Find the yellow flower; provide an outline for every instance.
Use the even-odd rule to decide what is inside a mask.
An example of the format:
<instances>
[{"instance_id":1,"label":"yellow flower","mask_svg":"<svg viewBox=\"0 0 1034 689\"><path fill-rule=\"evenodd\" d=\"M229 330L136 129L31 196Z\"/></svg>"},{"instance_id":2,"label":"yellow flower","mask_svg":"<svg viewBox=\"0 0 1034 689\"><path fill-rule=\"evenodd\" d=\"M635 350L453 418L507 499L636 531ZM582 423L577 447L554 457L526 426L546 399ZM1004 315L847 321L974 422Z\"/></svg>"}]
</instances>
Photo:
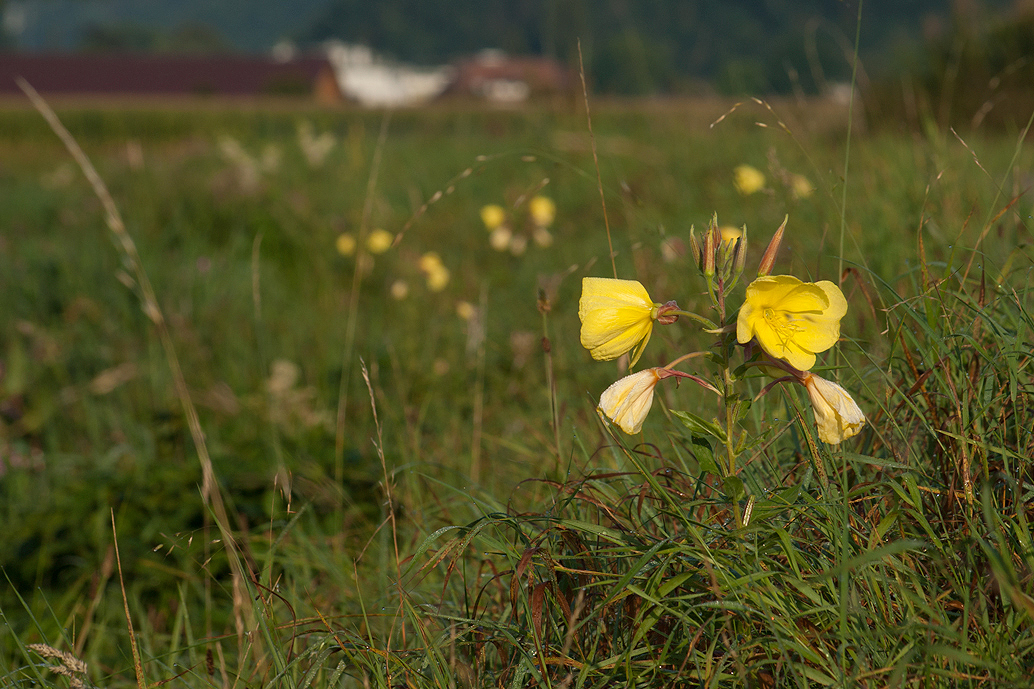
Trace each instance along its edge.
<instances>
[{"instance_id":1,"label":"yellow flower","mask_svg":"<svg viewBox=\"0 0 1034 689\"><path fill-rule=\"evenodd\" d=\"M635 434L640 432L646 417L652 405L655 385L661 380L660 369L650 368L621 378L606 389L600 397L598 410L622 429L627 434Z\"/></svg>"},{"instance_id":2,"label":"yellow flower","mask_svg":"<svg viewBox=\"0 0 1034 689\"><path fill-rule=\"evenodd\" d=\"M751 195L762 189L765 185L765 177L763 173L757 169L749 165L739 165L734 170L734 185L741 195Z\"/></svg>"},{"instance_id":3,"label":"yellow flower","mask_svg":"<svg viewBox=\"0 0 1034 689\"><path fill-rule=\"evenodd\" d=\"M629 366L635 366L650 337L658 305L653 303L642 284L637 281L606 278L584 277L579 306L579 316L581 323L580 341L596 360L612 360L634 349Z\"/></svg>"},{"instance_id":4,"label":"yellow flower","mask_svg":"<svg viewBox=\"0 0 1034 689\"><path fill-rule=\"evenodd\" d=\"M556 211L556 206L553 200L544 196L534 196L529 203L529 211L533 222L536 226L544 228L549 226L554 222Z\"/></svg>"},{"instance_id":5,"label":"yellow flower","mask_svg":"<svg viewBox=\"0 0 1034 689\"><path fill-rule=\"evenodd\" d=\"M468 321L476 315L476 307L468 301L458 301L455 307L457 315L463 320Z\"/></svg>"},{"instance_id":6,"label":"yellow flower","mask_svg":"<svg viewBox=\"0 0 1034 689\"><path fill-rule=\"evenodd\" d=\"M792 276L781 275L759 277L747 287L745 301L738 314L737 323L737 341L743 345L755 337L762 348L772 357L784 360L799 371L807 371L815 364L815 354L830 349L839 338L841 318L847 313L847 302L841 290L831 282L805 283Z\"/></svg>"},{"instance_id":7,"label":"yellow flower","mask_svg":"<svg viewBox=\"0 0 1034 689\"><path fill-rule=\"evenodd\" d=\"M506 219L506 215L505 211L501 206L494 204L490 204L481 208L480 213L481 219L487 230L491 231L502 225Z\"/></svg>"},{"instance_id":8,"label":"yellow flower","mask_svg":"<svg viewBox=\"0 0 1034 689\"><path fill-rule=\"evenodd\" d=\"M793 174L791 182L791 187L794 198L801 199L809 198L814 193L815 189L811 182L805 176L798 174Z\"/></svg>"},{"instance_id":9,"label":"yellow flower","mask_svg":"<svg viewBox=\"0 0 1034 689\"><path fill-rule=\"evenodd\" d=\"M367 238L367 249L373 254L381 254L388 250L391 246L394 240L394 235L383 229L374 229Z\"/></svg>"},{"instance_id":10,"label":"yellow flower","mask_svg":"<svg viewBox=\"0 0 1034 689\"><path fill-rule=\"evenodd\" d=\"M427 272L426 281L427 287L433 292L439 292L443 290L449 282L450 276L450 270L441 265Z\"/></svg>"},{"instance_id":11,"label":"yellow flower","mask_svg":"<svg viewBox=\"0 0 1034 689\"><path fill-rule=\"evenodd\" d=\"M356 239L349 233L341 233L337 238L335 243L336 249L340 255L347 257L353 255L356 249L357 245Z\"/></svg>"},{"instance_id":12,"label":"yellow flower","mask_svg":"<svg viewBox=\"0 0 1034 689\"><path fill-rule=\"evenodd\" d=\"M438 269L443 265L440 257L436 252L430 251L422 255L418 261L418 266L421 271L427 273Z\"/></svg>"},{"instance_id":13,"label":"yellow flower","mask_svg":"<svg viewBox=\"0 0 1034 689\"><path fill-rule=\"evenodd\" d=\"M866 422L863 412L843 387L813 374L808 373L803 379L813 407L820 440L830 444L837 444L859 433Z\"/></svg>"},{"instance_id":14,"label":"yellow flower","mask_svg":"<svg viewBox=\"0 0 1034 689\"><path fill-rule=\"evenodd\" d=\"M721 236L722 244L733 244L738 238L742 237L743 233L741 229L731 226L721 226L719 229Z\"/></svg>"}]
</instances>

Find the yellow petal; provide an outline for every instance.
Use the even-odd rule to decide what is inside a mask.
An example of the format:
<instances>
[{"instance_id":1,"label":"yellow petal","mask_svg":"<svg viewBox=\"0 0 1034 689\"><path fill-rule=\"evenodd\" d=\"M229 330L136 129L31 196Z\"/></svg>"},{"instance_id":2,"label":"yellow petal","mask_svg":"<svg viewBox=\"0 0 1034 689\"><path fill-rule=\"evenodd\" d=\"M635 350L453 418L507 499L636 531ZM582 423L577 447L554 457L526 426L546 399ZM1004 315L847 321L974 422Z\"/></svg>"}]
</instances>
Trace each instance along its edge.
<instances>
[{"instance_id":1,"label":"yellow petal","mask_svg":"<svg viewBox=\"0 0 1034 689\"><path fill-rule=\"evenodd\" d=\"M810 373L804 380L814 411L820 440L830 444L837 444L859 433L867 421L858 405L844 388L837 384Z\"/></svg>"},{"instance_id":2,"label":"yellow petal","mask_svg":"<svg viewBox=\"0 0 1034 689\"><path fill-rule=\"evenodd\" d=\"M840 320L847 312L847 302L839 288L831 282L805 283L792 276L765 276L757 279L748 286L744 303L737 317L737 341L744 345L755 337L763 349L772 357L786 360L794 368L805 371L814 365L816 353L826 351L836 343L840 335Z\"/></svg>"},{"instance_id":3,"label":"yellow petal","mask_svg":"<svg viewBox=\"0 0 1034 689\"><path fill-rule=\"evenodd\" d=\"M632 360L632 366L637 361L652 331L654 305L644 287L638 281L587 277L583 279L582 294L579 303L579 315L582 325L580 333L581 344L598 360L610 360L635 349Z\"/></svg>"},{"instance_id":4,"label":"yellow petal","mask_svg":"<svg viewBox=\"0 0 1034 689\"><path fill-rule=\"evenodd\" d=\"M660 378L657 368L650 368L625 376L607 388L601 396L598 409L628 434L635 434L640 432L646 417L652 405L655 387Z\"/></svg>"}]
</instances>

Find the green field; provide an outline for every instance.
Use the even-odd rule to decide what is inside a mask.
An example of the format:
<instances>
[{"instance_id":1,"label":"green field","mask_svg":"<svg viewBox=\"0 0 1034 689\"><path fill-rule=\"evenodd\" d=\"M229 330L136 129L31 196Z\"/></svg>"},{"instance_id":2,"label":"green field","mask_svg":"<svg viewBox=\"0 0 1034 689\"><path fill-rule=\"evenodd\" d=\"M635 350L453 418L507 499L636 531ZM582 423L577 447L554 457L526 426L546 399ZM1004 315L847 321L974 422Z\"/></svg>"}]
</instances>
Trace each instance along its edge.
<instances>
[{"instance_id":1,"label":"green field","mask_svg":"<svg viewBox=\"0 0 1034 689\"><path fill-rule=\"evenodd\" d=\"M582 105L574 101L510 112L454 107L387 114L276 107L60 107L59 115L106 183L139 258L111 228L100 199L40 114L19 106L0 110L0 508L6 533L0 540L0 677L4 686L388 687L662 686L1027 687L1034 672L1034 371L1032 200L1034 153L1020 132L907 132L890 125L847 128L847 111L821 102L747 103L594 104L591 139ZM654 298L720 321L691 253L690 227L699 238L715 213L719 224L748 228L744 281L731 293L725 323L733 322L770 236L789 217L774 273L839 283L849 303L840 341L815 368L849 390L869 420L862 433L834 447L817 441L807 394L783 384L747 405L772 379L737 367L738 413L688 380L664 383L640 436L604 424L594 409L602 391L625 373L616 362L595 362L579 342L578 301L584 276L635 278ZM637 369L662 365L689 351L709 352L680 368L708 379L744 360L686 318L656 329ZM523 253L493 250L479 213L487 203L505 207L514 234L529 239ZM550 247L534 242L528 200L539 193L556 202ZM334 136L323 160L307 159L299 129ZM764 188L745 196L732 183L741 163L764 173ZM397 236L394 246L373 256L365 240L378 228ZM449 271L447 285L427 283L428 251ZM59 657L29 644L45 644L86 661L85 675ZM721 459L732 428L742 441L735 467ZM337 251L343 232L357 240L356 254ZM808 179L814 193L793 193L795 175Z\"/></svg>"}]
</instances>

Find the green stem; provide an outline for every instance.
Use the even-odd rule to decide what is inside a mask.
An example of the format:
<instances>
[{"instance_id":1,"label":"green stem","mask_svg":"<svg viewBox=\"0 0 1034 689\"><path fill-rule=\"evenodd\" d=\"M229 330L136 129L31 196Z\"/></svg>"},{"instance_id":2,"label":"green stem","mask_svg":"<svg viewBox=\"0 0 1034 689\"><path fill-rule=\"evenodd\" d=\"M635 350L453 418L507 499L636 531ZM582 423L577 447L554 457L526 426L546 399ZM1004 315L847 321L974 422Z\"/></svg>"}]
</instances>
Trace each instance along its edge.
<instances>
[{"instance_id":1,"label":"green stem","mask_svg":"<svg viewBox=\"0 0 1034 689\"><path fill-rule=\"evenodd\" d=\"M672 311L667 311L664 315L669 315L684 316L693 320L703 325L710 330L714 330L718 328L718 326L710 320L695 313L681 310L676 310Z\"/></svg>"},{"instance_id":2,"label":"green stem","mask_svg":"<svg viewBox=\"0 0 1034 689\"><path fill-rule=\"evenodd\" d=\"M723 399L725 406L725 420L727 467L727 476L732 477L736 475L736 457L735 448L736 444L735 431L735 421L733 417L733 405L730 401L730 395L733 383L727 352L729 348L725 348L726 354L726 359L723 371L724 384L723 388L724 392ZM737 496L733 501L733 508L737 530L743 527L742 514Z\"/></svg>"}]
</instances>

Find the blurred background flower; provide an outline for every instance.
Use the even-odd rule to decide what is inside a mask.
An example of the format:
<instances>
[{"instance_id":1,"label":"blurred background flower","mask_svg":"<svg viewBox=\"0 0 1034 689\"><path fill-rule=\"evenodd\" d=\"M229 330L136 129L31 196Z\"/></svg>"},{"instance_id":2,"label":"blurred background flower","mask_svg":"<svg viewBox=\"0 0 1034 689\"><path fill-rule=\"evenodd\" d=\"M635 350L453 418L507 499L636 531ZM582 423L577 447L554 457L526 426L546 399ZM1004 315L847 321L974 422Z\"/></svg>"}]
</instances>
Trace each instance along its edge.
<instances>
[{"instance_id":1,"label":"blurred background flower","mask_svg":"<svg viewBox=\"0 0 1034 689\"><path fill-rule=\"evenodd\" d=\"M737 166L734 170L734 184L738 192L743 195L751 195L762 189L765 185L765 177L763 173L752 166L744 164Z\"/></svg>"},{"instance_id":2,"label":"blurred background flower","mask_svg":"<svg viewBox=\"0 0 1034 689\"><path fill-rule=\"evenodd\" d=\"M489 204L481 208L480 215L483 223L487 230L491 231L501 226L506 221L506 215L504 210L501 206L494 204Z\"/></svg>"},{"instance_id":3,"label":"blurred background flower","mask_svg":"<svg viewBox=\"0 0 1034 689\"><path fill-rule=\"evenodd\" d=\"M529 212L533 222L538 228L545 228L550 226L554 221L556 213L556 206L554 201L548 197L537 195L530 200L529 205Z\"/></svg>"},{"instance_id":4,"label":"blurred background flower","mask_svg":"<svg viewBox=\"0 0 1034 689\"><path fill-rule=\"evenodd\" d=\"M489 243L491 247L497 251L504 251L509 248L512 235L511 230L504 225L494 228L489 237Z\"/></svg>"},{"instance_id":5,"label":"blurred background flower","mask_svg":"<svg viewBox=\"0 0 1034 689\"><path fill-rule=\"evenodd\" d=\"M805 199L810 197L814 193L815 188L810 181L805 176L798 174L793 174L791 182L791 188L793 196L798 199Z\"/></svg>"},{"instance_id":6,"label":"blurred background flower","mask_svg":"<svg viewBox=\"0 0 1034 689\"><path fill-rule=\"evenodd\" d=\"M409 285L405 280L397 279L390 285L389 292L392 298L398 301L404 300L409 295Z\"/></svg>"},{"instance_id":7,"label":"blurred background flower","mask_svg":"<svg viewBox=\"0 0 1034 689\"><path fill-rule=\"evenodd\" d=\"M355 238L352 234L346 232L338 235L335 243L336 249L340 255L348 257L353 255L357 247L357 242Z\"/></svg>"},{"instance_id":8,"label":"blurred background flower","mask_svg":"<svg viewBox=\"0 0 1034 689\"><path fill-rule=\"evenodd\" d=\"M372 231L367 238L367 249L373 254L380 254L386 252L391 246L394 240L394 235L386 230L378 228Z\"/></svg>"},{"instance_id":9,"label":"blurred background flower","mask_svg":"<svg viewBox=\"0 0 1034 689\"><path fill-rule=\"evenodd\" d=\"M719 228L721 236L722 243L734 243L738 238L742 237L743 233L741 229L731 226L726 225Z\"/></svg>"}]
</instances>

